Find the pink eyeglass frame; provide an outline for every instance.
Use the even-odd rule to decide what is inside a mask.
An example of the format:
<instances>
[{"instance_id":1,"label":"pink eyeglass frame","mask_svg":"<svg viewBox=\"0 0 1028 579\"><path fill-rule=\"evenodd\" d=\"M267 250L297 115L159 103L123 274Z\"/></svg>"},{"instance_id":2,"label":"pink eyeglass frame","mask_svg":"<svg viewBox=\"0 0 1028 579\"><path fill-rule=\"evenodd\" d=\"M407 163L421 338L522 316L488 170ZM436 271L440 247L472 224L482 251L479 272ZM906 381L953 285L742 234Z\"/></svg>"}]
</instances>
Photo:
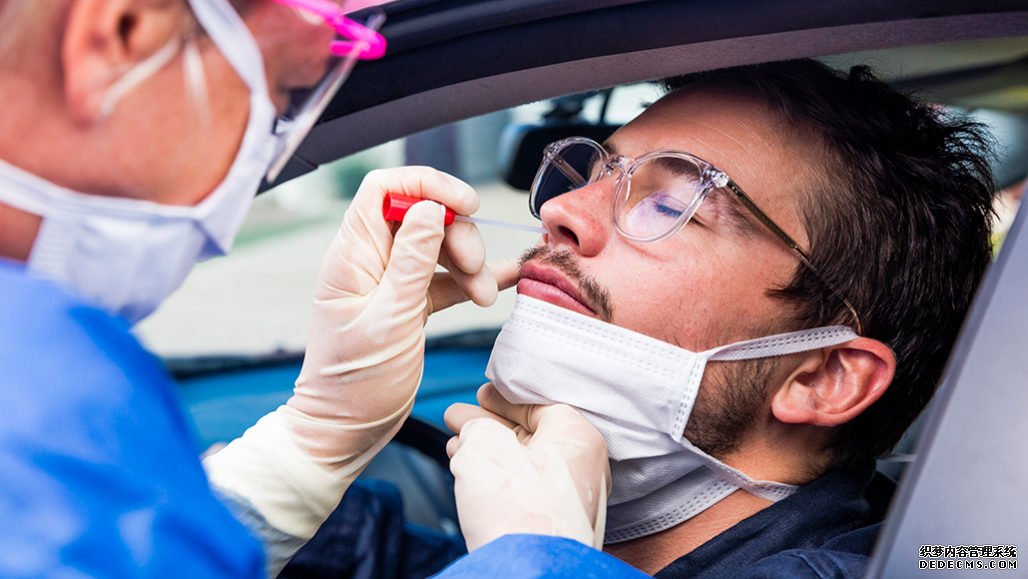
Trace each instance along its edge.
<instances>
[{"instance_id":1,"label":"pink eyeglass frame","mask_svg":"<svg viewBox=\"0 0 1028 579\"><path fill-rule=\"evenodd\" d=\"M265 178L269 184L278 177L347 78L358 60L380 59L386 52L386 39L376 31L385 18L381 12L372 16L367 27L346 17L341 6L329 0L274 0L281 5L310 13L321 18L340 35L349 40L334 40L330 46L331 54L339 59L338 63L331 67L326 76L313 90L307 101L292 119L293 127L281 140L280 149L271 162Z\"/></svg>"},{"instance_id":2,"label":"pink eyeglass frame","mask_svg":"<svg viewBox=\"0 0 1028 579\"><path fill-rule=\"evenodd\" d=\"M342 57L349 56L354 50L358 50L357 58L361 60L369 60L381 58L385 54L386 48L386 40L381 34L362 25L346 17L344 10L340 5L330 0L274 0L280 4L303 10L320 17L340 35L349 40L334 40L330 46L330 52L335 56Z\"/></svg>"}]
</instances>

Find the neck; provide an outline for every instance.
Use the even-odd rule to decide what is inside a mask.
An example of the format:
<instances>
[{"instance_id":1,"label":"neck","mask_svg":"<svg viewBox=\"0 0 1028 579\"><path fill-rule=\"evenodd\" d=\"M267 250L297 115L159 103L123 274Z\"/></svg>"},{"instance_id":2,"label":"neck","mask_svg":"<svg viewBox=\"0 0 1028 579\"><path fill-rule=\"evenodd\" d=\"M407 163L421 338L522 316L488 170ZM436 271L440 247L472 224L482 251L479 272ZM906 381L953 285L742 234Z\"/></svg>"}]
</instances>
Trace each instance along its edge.
<instances>
[{"instance_id":1,"label":"neck","mask_svg":"<svg viewBox=\"0 0 1028 579\"><path fill-rule=\"evenodd\" d=\"M769 501L739 490L694 517L667 530L634 540L605 546L603 550L650 575L656 573L680 557L690 552L745 519L773 504Z\"/></svg>"},{"instance_id":2,"label":"neck","mask_svg":"<svg viewBox=\"0 0 1028 579\"><path fill-rule=\"evenodd\" d=\"M6 111L0 124L0 158L26 171L52 179L46 172L62 165L60 156L66 158L68 152L62 148L66 138L60 138L55 115L45 114L50 105L44 91L39 90L39 81L35 81L18 71L3 69L5 80L0 86L0 106ZM15 208L0 201L0 257L27 262L41 223L40 217Z\"/></svg>"},{"instance_id":3,"label":"neck","mask_svg":"<svg viewBox=\"0 0 1028 579\"><path fill-rule=\"evenodd\" d=\"M11 259L21 262L27 262L41 224L41 218L37 216L0 203L0 252L0 257Z\"/></svg>"},{"instance_id":4,"label":"neck","mask_svg":"<svg viewBox=\"0 0 1028 579\"><path fill-rule=\"evenodd\" d=\"M89 122L75 118L69 113L63 90L58 81L43 73L34 76L30 73L0 68L4 79L0 86L0 106L5 111L0 123L0 159L53 183L73 190L103 195L118 195L117 180L112 180L112 175L121 175L124 182L128 167L122 162L126 152L115 147L116 143L123 142L122 150L131 148L124 139L119 142L119 129L109 122ZM138 125L132 129L138 131Z\"/></svg>"},{"instance_id":5,"label":"neck","mask_svg":"<svg viewBox=\"0 0 1028 579\"><path fill-rule=\"evenodd\" d=\"M36 76L22 70L3 68L4 83L0 83L0 106L5 112L0 122L0 158L25 171L70 188L83 188L96 181L95 175L110 170L110 156L86 139L84 130L65 114L54 87L56 80L36 70ZM0 200L0 257L27 262L42 221L40 217L5 204Z\"/></svg>"},{"instance_id":6,"label":"neck","mask_svg":"<svg viewBox=\"0 0 1028 579\"><path fill-rule=\"evenodd\" d=\"M757 497L743 490L738 490L699 514L667 530L634 540L605 546L605 551L651 575L747 518L772 505L771 501ZM756 480L776 481L802 486L818 477L824 458L810 451L812 433L807 430L784 427L769 421L755 427L758 432L749 434L739 449L727 456L721 457L722 462L739 470Z\"/></svg>"}]
</instances>

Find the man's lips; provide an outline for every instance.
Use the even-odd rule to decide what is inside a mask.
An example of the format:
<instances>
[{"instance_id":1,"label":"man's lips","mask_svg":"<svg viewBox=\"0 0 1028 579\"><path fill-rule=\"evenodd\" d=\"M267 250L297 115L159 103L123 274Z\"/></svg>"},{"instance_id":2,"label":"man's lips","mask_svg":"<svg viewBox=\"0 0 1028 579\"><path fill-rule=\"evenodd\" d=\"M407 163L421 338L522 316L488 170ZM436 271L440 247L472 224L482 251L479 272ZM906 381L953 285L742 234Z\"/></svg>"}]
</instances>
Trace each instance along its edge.
<instances>
[{"instance_id":1,"label":"man's lips","mask_svg":"<svg viewBox=\"0 0 1028 579\"><path fill-rule=\"evenodd\" d=\"M526 263L521 268L521 278L517 286L517 293L545 301L561 307L593 317L597 317L596 313L575 285L565 276L555 269L536 263Z\"/></svg>"}]
</instances>

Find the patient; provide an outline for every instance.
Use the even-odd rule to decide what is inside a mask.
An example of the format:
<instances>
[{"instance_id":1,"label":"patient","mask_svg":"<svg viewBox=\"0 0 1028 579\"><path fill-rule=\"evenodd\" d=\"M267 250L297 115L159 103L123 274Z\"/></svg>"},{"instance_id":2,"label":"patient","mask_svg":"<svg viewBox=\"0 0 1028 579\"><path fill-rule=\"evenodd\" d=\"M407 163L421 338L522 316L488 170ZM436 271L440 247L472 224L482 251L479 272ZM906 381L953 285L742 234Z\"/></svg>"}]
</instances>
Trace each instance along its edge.
<instances>
[{"instance_id":1,"label":"patient","mask_svg":"<svg viewBox=\"0 0 1028 579\"><path fill-rule=\"evenodd\" d=\"M892 485L874 472L875 458L890 450L931 397L979 281L990 260L990 220L993 189L983 128L897 94L862 67L841 75L813 61L790 61L696 74L667 81L669 93L601 145L581 140L560 143L549 150L531 203L548 233L523 259L518 306L496 345L481 403L494 411L512 403L565 403L580 410L605 438L610 450L613 487L607 514L605 551L646 573L666 577L863 577ZM544 569L546 557L570 557L555 547L532 543L518 553ZM455 407L446 418L458 430L475 409ZM790 332L800 333L710 352L713 348Z\"/></svg>"}]
</instances>

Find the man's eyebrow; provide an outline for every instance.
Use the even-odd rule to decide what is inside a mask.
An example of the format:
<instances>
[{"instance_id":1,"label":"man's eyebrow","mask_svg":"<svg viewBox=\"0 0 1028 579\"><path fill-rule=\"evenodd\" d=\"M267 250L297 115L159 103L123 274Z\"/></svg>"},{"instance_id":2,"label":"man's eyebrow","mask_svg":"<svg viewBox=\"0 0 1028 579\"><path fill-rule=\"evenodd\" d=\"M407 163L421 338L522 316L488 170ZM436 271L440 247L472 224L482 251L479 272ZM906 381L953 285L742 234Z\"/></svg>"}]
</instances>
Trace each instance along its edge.
<instances>
[{"instance_id":1,"label":"man's eyebrow","mask_svg":"<svg viewBox=\"0 0 1028 579\"><path fill-rule=\"evenodd\" d=\"M668 157L658 157L649 161L674 175L697 175L698 169L694 163L675 157L666 156Z\"/></svg>"},{"instance_id":2,"label":"man's eyebrow","mask_svg":"<svg viewBox=\"0 0 1028 579\"><path fill-rule=\"evenodd\" d=\"M609 140L605 140L601 145L611 156L615 156L619 154L617 149L613 142Z\"/></svg>"}]
</instances>

